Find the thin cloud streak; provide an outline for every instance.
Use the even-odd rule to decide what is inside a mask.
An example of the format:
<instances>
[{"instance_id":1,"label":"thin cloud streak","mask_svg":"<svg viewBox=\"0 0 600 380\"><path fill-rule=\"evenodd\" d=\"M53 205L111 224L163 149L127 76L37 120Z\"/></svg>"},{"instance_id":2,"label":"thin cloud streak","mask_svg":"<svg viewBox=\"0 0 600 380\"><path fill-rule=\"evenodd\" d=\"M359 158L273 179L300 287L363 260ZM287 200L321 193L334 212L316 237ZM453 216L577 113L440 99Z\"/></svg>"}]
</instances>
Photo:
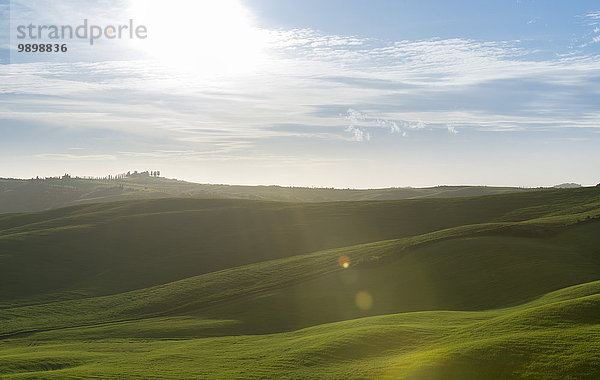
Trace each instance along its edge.
<instances>
[{"instance_id":1,"label":"thin cloud streak","mask_svg":"<svg viewBox=\"0 0 600 380\"><path fill-rule=\"evenodd\" d=\"M78 155L68 154L50 153L45 154L38 154L34 155L34 157L45 160L49 160L82 161L105 161L116 160L116 157L113 155L99 154L101 155Z\"/></svg>"}]
</instances>

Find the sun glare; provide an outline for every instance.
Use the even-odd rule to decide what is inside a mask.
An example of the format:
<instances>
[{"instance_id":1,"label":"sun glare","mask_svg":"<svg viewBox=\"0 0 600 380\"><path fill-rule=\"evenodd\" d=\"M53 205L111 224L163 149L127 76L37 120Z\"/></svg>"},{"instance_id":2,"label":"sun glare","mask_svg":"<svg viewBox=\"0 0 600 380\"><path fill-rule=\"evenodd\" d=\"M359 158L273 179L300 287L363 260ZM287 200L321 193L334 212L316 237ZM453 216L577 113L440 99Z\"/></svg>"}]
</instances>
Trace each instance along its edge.
<instances>
[{"instance_id":1,"label":"sun glare","mask_svg":"<svg viewBox=\"0 0 600 380\"><path fill-rule=\"evenodd\" d=\"M343 255L338 258L338 263L341 267L345 269L349 267L350 263L350 260L348 256L344 255Z\"/></svg>"},{"instance_id":2,"label":"sun glare","mask_svg":"<svg viewBox=\"0 0 600 380\"><path fill-rule=\"evenodd\" d=\"M146 25L148 30L148 38L139 42L141 48L148 56L174 68L185 70L191 70L200 75L231 75L254 70L264 58L266 46L266 33L253 25L253 20L249 11L237 0L202 1L186 0L132 0L131 12L137 23Z\"/></svg>"},{"instance_id":3,"label":"sun glare","mask_svg":"<svg viewBox=\"0 0 600 380\"><path fill-rule=\"evenodd\" d=\"M373 298L371 294L369 292L365 291L360 291L356 294L355 299L355 303L357 307L363 310L369 310L372 306L373 302Z\"/></svg>"}]
</instances>

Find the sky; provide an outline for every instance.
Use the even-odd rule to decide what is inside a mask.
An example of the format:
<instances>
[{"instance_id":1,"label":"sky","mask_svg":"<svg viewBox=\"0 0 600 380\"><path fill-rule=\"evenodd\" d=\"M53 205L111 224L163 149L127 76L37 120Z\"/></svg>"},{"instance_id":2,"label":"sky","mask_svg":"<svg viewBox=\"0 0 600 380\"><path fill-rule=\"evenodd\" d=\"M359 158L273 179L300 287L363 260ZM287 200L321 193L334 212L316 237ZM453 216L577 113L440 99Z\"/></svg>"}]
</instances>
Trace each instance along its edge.
<instances>
[{"instance_id":1,"label":"sky","mask_svg":"<svg viewBox=\"0 0 600 380\"><path fill-rule=\"evenodd\" d=\"M118 2L105 0L0 0L0 177L26 178L62 175L102 176L136 170L160 170L163 176L204 183L253 184L350 188L412 187L459 184L538 187L570 182L593 186L600 181L600 7L597 1L559 1L509 0L487 1L230 0L208 1L176 0L135 0ZM51 37L41 26L81 26L86 21L86 38ZM120 39L104 34L90 43L90 24L114 34L120 26L143 27L145 33L132 37L125 31ZM18 52L19 45L40 43L65 44L67 52ZM19 39L19 28L32 25L34 33Z\"/></svg>"}]
</instances>

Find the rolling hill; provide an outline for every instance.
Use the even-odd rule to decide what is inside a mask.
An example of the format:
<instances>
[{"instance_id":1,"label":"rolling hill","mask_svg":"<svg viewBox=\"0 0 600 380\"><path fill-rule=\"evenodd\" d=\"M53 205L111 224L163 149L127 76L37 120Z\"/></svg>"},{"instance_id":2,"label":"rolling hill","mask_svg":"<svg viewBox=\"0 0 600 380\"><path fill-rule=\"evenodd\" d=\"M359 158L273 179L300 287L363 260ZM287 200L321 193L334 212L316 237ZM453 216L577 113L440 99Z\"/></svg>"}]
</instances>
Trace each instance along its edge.
<instances>
[{"instance_id":1,"label":"rolling hill","mask_svg":"<svg viewBox=\"0 0 600 380\"><path fill-rule=\"evenodd\" d=\"M200 378L402 378L410 379L519 378L597 378L600 374L600 188L579 188L524 192L474 197L373 201L305 203L223 199L155 199L81 205L33 213L0 215L0 375L8 378L121 377Z\"/></svg>"},{"instance_id":2,"label":"rolling hill","mask_svg":"<svg viewBox=\"0 0 600 380\"><path fill-rule=\"evenodd\" d=\"M38 211L74 205L125 200L188 197L265 200L299 202L355 201L368 200L393 200L432 197L452 197L475 196L528 191L529 189L509 187L463 186L442 186L427 188L396 188L359 190L355 189L313 188L299 187L263 186L243 186L193 183L159 177L135 176L111 180L103 179L62 178L34 179L27 180L0 178L0 213L14 213Z\"/></svg>"}]
</instances>

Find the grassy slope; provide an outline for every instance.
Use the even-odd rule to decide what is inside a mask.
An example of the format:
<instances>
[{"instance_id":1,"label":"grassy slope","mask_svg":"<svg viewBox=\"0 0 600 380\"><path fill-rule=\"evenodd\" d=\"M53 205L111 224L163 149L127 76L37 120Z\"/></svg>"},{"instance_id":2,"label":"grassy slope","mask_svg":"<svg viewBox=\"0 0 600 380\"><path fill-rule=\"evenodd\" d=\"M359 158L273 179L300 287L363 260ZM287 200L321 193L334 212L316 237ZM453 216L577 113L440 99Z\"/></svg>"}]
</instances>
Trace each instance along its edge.
<instances>
[{"instance_id":1,"label":"grassy slope","mask_svg":"<svg viewBox=\"0 0 600 380\"><path fill-rule=\"evenodd\" d=\"M456 200L431 200L382 203L385 207L375 208L374 215L403 215L410 232L397 239L282 258L199 275L163 285L109 296L0 308L0 335L29 331L0 340L0 373L29 377L33 374L43 377L149 375L174 378L197 377L288 377L341 378L379 375L394 378L480 378L483 373L497 377L597 378L599 350L599 299L599 279L600 207L597 189L579 189ZM65 219L74 223L70 226L94 225L99 217L131 215L150 206L173 211L169 200L92 206L0 218L5 240L20 235L23 243L35 236L55 233L47 228L64 228ZM300 209L312 224L325 220L334 225L350 218L352 225L364 219L373 203L317 205L339 211L340 219L326 219L331 212L311 214L301 205L279 205ZM367 311L356 308L354 296L361 290L373 295L373 306ZM336 259L344 253L353 260L350 269L340 269ZM178 200L184 210L199 200ZM563 287L583 283L587 284L536 297ZM417 219L430 220L441 214L429 228ZM17 231L7 235L8 226L17 226ZM451 228L434 232L440 225ZM378 221L383 228L390 219ZM403 217L390 224L397 226Z\"/></svg>"},{"instance_id":2,"label":"grassy slope","mask_svg":"<svg viewBox=\"0 0 600 380\"><path fill-rule=\"evenodd\" d=\"M600 191L596 188L544 191L471 198L431 199L376 202L341 202L310 204L235 200L177 199L133 201L79 206L28 214L0 215L0 304L50 294L103 295L151 286L241 265L292 256L332 248L412 236L463 225L505 221L517 221L553 214L594 209L600 201Z\"/></svg>"},{"instance_id":3,"label":"grassy slope","mask_svg":"<svg viewBox=\"0 0 600 380\"><path fill-rule=\"evenodd\" d=\"M362 190L265 186L240 186L200 184L163 178L147 177L138 177L119 180L99 180L77 179L61 180L57 179L37 180L0 179L0 213L26 212L43 210L78 204L115 201L122 200L183 197L224 198L304 202L348 201L367 200L393 200L426 197L444 197L475 196L528 191L524 189L509 187L453 186L445 186L426 188L395 188Z\"/></svg>"},{"instance_id":4,"label":"grassy slope","mask_svg":"<svg viewBox=\"0 0 600 380\"><path fill-rule=\"evenodd\" d=\"M494 235L502 232L502 225L478 226L467 229L461 227L415 237L331 250L249 265L192 277L163 285L109 296L0 308L0 334L91 324L101 321L129 320L157 316L191 315L216 320L233 318L238 322L217 333L212 327L206 334L231 334L280 332L322 323L370 315L420 310L448 309L479 310L518 302L566 286L597 279L600 272L598 254L600 222L594 221L576 225L553 237L503 238ZM571 219L553 218L533 224L520 224L522 231L528 233L547 230L548 225L571 223ZM373 308L365 312L355 307L354 297L359 290L369 291L374 299ZM345 271L338 266L337 258L344 253L353 261L353 266ZM502 240L503 247L496 244Z\"/></svg>"},{"instance_id":5,"label":"grassy slope","mask_svg":"<svg viewBox=\"0 0 600 380\"><path fill-rule=\"evenodd\" d=\"M435 311L385 315L351 320L280 334L177 339L115 338L110 336L117 330L119 336L151 335L155 332L186 336L186 332L200 325L224 325L228 321L206 321L190 318L163 318L132 324L114 324L102 327L42 333L18 340L0 341L0 372L12 378L49 378L82 377L119 378L125 377L198 378L322 378L467 379L495 378L596 379L600 374L600 282L592 282L549 294L531 302L511 308L477 312ZM90 334L102 336L100 340L89 339Z\"/></svg>"}]
</instances>

